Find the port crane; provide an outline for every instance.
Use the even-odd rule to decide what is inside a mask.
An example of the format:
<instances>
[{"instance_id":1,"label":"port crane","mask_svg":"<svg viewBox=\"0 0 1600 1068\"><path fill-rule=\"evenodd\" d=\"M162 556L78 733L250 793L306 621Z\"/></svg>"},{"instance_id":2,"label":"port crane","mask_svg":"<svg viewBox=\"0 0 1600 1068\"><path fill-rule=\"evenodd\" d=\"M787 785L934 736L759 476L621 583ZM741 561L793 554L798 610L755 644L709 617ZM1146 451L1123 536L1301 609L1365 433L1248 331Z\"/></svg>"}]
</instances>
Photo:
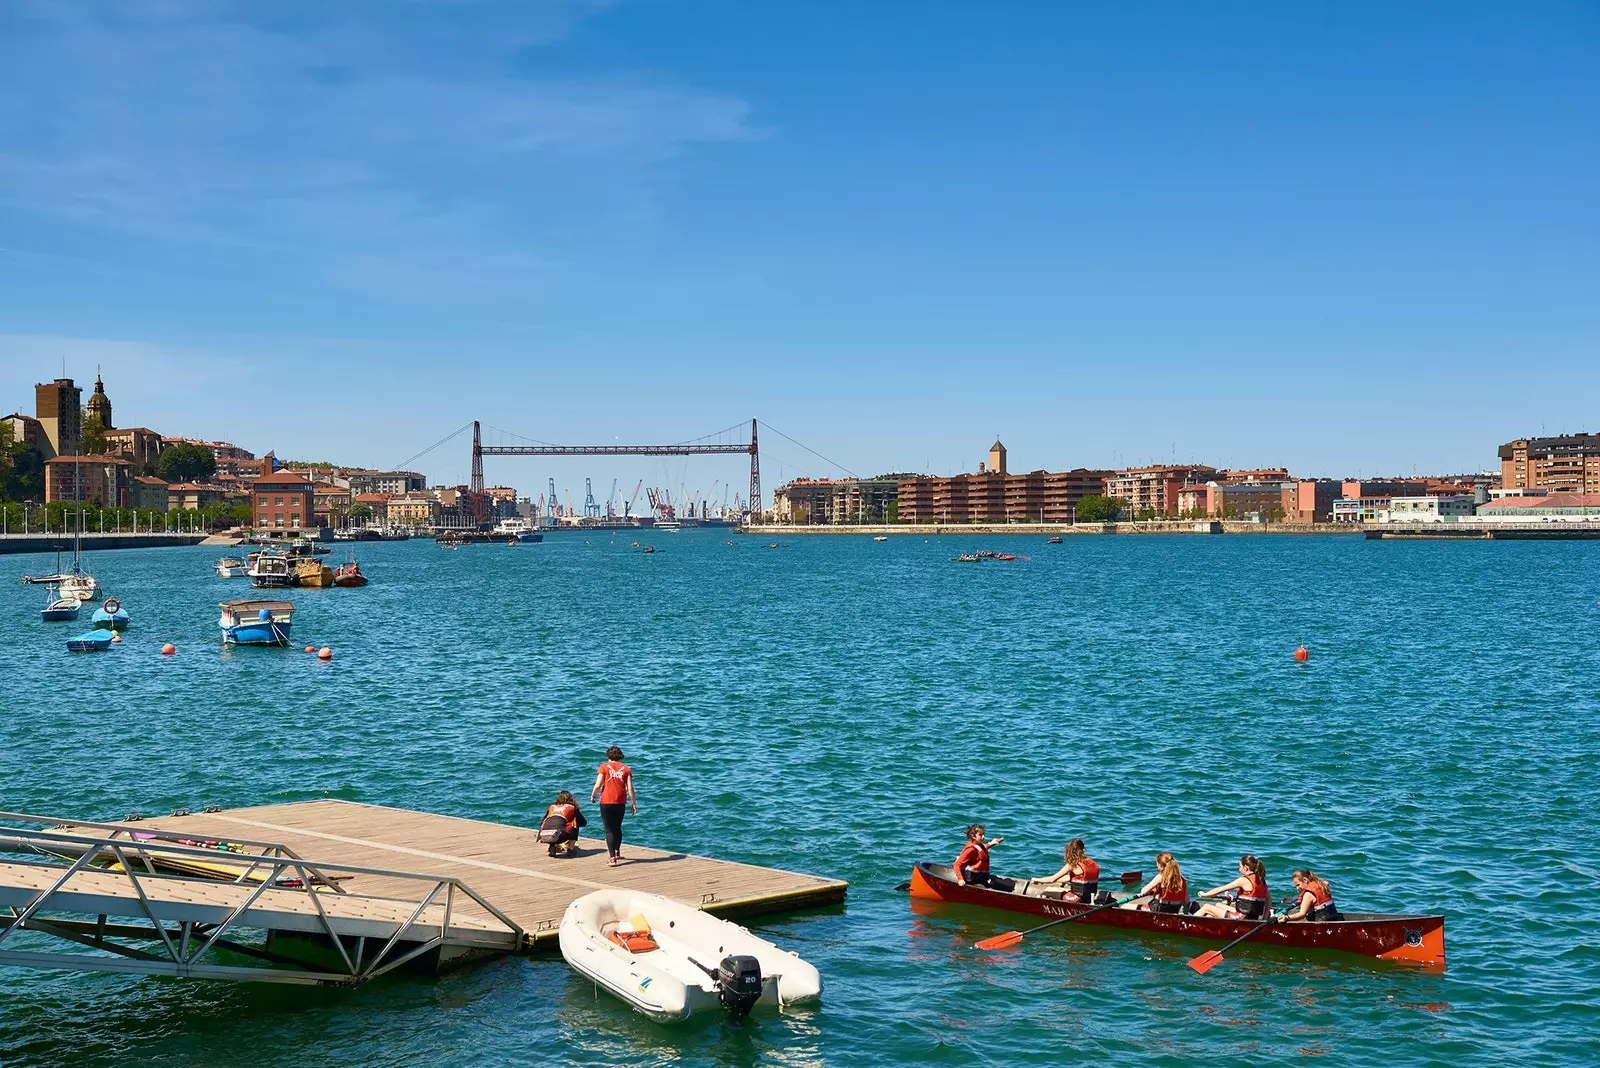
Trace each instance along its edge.
<instances>
[{"instance_id":1,"label":"port crane","mask_svg":"<svg viewBox=\"0 0 1600 1068\"><path fill-rule=\"evenodd\" d=\"M552 476L549 480L549 490L548 494L549 508L549 514L551 518L558 517L560 513L555 484Z\"/></svg>"},{"instance_id":2,"label":"port crane","mask_svg":"<svg viewBox=\"0 0 1600 1068\"><path fill-rule=\"evenodd\" d=\"M586 476L585 483L585 501L583 507L583 514L585 518L598 518L601 513L600 507L593 497L592 486L592 480Z\"/></svg>"}]
</instances>

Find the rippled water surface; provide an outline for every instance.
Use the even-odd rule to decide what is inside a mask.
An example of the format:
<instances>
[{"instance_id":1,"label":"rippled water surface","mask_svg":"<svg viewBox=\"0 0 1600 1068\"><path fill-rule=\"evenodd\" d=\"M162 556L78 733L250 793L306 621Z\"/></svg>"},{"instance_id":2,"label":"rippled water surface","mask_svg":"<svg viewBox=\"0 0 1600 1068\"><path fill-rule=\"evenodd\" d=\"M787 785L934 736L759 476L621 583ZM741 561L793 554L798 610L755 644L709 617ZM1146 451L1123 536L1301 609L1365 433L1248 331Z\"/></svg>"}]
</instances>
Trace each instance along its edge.
<instances>
[{"instance_id":1,"label":"rippled water surface","mask_svg":"<svg viewBox=\"0 0 1600 1068\"><path fill-rule=\"evenodd\" d=\"M360 546L369 589L297 591L296 637L335 648L329 665L292 651L219 649L215 602L247 591L208 570L216 552L199 548L92 553L89 566L135 618L124 646L102 655L67 655L69 626L38 622L43 593L15 582L54 558L0 556L0 808L87 817L330 796L533 825L557 788L585 789L605 744L623 745L638 776L642 812L627 827L638 842L849 879L847 906L770 918L753 926L818 964L829 984L820 1010L731 1026L710 1018L671 1028L648 1023L571 974L558 957L500 960L433 980L400 976L351 992L0 969L0 1065L163 1063L859 1065L1264 1060L1326 1053L1333 1063L1553 1063L1593 1057L1600 1018L1596 756L1600 751L1600 542L1388 544L1340 537L1085 537L1048 547L1041 539L797 538L782 542L699 531L654 536L656 555L631 553L629 537L557 535L542 545L441 551L425 542ZM1316 867L1346 909L1443 911L1450 969L1441 975L1339 957L1242 948L1204 977L1182 966L1202 946L1062 927L1001 955L974 952L971 941L1017 926L1009 915L952 907L916 910L895 890L916 858L951 859L972 820L1006 836L996 867L1022 875L1053 872L1064 840L1080 834L1108 870L1153 869L1153 853L1172 849L1198 888L1227 880L1240 851L1260 854L1280 895L1291 867ZM958 545L1027 554L1018 563L952 564Z\"/></svg>"}]
</instances>

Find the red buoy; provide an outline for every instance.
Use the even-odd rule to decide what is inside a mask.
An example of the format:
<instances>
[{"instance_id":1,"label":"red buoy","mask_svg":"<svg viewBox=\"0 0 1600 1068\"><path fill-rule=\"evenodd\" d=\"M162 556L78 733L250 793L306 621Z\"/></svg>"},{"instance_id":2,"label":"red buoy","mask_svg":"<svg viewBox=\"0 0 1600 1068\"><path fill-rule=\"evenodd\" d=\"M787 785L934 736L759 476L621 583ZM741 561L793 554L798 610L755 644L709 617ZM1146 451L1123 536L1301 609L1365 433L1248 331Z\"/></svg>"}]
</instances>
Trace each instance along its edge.
<instances>
[{"instance_id":1,"label":"red buoy","mask_svg":"<svg viewBox=\"0 0 1600 1068\"><path fill-rule=\"evenodd\" d=\"M167 643L162 646L161 653L162 655L167 656L174 655L176 651L175 645L171 643Z\"/></svg>"},{"instance_id":2,"label":"red buoy","mask_svg":"<svg viewBox=\"0 0 1600 1068\"><path fill-rule=\"evenodd\" d=\"M1306 662L1309 657L1309 652L1307 648L1302 645L1295 650L1294 657L1298 662Z\"/></svg>"},{"instance_id":3,"label":"red buoy","mask_svg":"<svg viewBox=\"0 0 1600 1068\"><path fill-rule=\"evenodd\" d=\"M333 655L331 648L327 647L322 647L317 654L319 660L327 661L332 659Z\"/></svg>"}]
</instances>

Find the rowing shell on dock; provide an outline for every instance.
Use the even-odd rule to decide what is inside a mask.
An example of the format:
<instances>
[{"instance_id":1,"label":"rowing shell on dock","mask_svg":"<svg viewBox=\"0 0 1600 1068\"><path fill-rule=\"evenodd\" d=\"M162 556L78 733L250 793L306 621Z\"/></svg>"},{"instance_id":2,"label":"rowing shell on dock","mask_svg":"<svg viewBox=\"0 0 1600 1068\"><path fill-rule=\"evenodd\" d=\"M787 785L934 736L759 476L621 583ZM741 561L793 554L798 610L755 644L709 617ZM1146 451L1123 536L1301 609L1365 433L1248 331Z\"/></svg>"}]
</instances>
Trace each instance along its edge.
<instances>
[{"instance_id":1,"label":"rowing shell on dock","mask_svg":"<svg viewBox=\"0 0 1600 1068\"><path fill-rule=\"evenodd\" d=\"M1445 969L1444 920L1442 916L1345 912L1341 921L1296 921L1275 923L1252 938L1252 944L1338 951L1440 971ZM951 866L921 862L913 868L909 891L917 899L982 906L1054 919L1090 912L1092 906L956 883ZM1083 918L1083 924L1228 943L1258 926L1255 922L1175 914L1164 914L1129 908L1108 908Z\"/></svg>"}]
</instances>

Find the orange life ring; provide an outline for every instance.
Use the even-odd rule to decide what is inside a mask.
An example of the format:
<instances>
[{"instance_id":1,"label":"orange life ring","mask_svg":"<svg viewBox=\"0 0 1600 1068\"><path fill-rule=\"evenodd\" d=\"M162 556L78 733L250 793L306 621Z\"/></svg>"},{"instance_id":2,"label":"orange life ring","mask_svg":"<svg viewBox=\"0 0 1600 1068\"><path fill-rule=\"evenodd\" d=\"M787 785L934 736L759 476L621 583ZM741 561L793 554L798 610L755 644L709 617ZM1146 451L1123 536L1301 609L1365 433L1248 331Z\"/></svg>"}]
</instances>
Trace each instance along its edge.
<instances>
[{"instance_id":1,"label":"orange life ring","mask_svg":"<svg viewBox=\"0 0 1600 1068\"><path fill-rule=\"evenodd\" d=\"M120 609L120 603L114 598L107 598L103 603L101 607L108 615L115 615Z\"/></svg>"}]
</instances>

